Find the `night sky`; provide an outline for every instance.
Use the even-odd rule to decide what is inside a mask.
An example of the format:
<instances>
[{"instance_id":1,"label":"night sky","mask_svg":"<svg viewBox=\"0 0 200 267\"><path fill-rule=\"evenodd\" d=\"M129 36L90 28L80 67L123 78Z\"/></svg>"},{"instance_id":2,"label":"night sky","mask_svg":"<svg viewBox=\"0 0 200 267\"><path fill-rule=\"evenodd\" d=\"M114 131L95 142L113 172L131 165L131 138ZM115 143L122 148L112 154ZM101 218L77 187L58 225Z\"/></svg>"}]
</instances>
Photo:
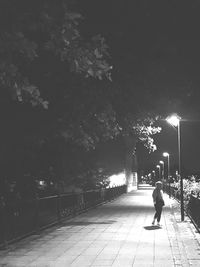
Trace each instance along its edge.
<instances>
[{"instance_id":1,"label":"night sky","mask_svg":"<svg viewBox=\"0 0 200 267\"><path fill-rule=\"evenodd\" d=\"M113 79L118 75L129 75L134 85L136 83L142 86L147 86L152 90L156 88L162 92L171 92L177 88L188 88L188 102L186 107L181 110L181 116L190 119L182 124L182 151L183 167L188 170L195 171L200 170L200 159L199 155L200 147L200 122L191 121L194 114L198 118L200 113L194 109L199 104L200 94L199 96L200 77L199 73L200 67L200 1L169 0L163 1L158 0L154 1L144 0L77 0L81 12L85 18L80 29L88 36L100 33L106 38L111 56L111 61L113 65ZM176 130L165 122L161 122L162 132L154 139L158 147L157 151L150 155L140 146L138 146L138 157L140 168L151 168L156 165L159 160L163 159L161 155L165 150L171 154L171 164L177 164L177 134Z\"/></svg>"}]
</instances>

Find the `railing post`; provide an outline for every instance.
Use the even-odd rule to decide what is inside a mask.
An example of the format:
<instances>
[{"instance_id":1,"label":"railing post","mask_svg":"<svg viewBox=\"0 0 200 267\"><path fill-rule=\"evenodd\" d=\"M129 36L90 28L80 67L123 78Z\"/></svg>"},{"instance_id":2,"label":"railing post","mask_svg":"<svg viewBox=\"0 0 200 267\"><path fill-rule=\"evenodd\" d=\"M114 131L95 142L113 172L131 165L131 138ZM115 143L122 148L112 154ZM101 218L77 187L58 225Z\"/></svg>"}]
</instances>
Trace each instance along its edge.
<instances>
[{"instance_id":1,"label":"railing post","mask_svg":"<svg viewBox=\"0 0 200 267\"><path fill-rule=\"evenodd\" d=\"M1 224L0 222L1 227L1 231L3 244L3 248L6 249L7 247L7 234L6 219L6 204L3 196L1 196L0 199L0 210Z\"/></svg>"},{"instance_id":2,"label":"railing post","mask_svg":"<svg viewBox=\"0 0 200 267\"><path fill-rule=\"evenodd\" d=\"M39 204L40 200L38 194L36 194L35 199L35 230L36 234L39 234L40 230L39 221Z\"/></svg>"},{"instance_id":3,"label":"railing post","mask_svg":"<svg viewBox=\"0 0 200 267\"><path fill-rule=\"evenodd\" d=\"M75 201L74 200L73 211L73 216L76 216L77 212L78 202L78 196L76 192L73 192Z\"/></svg>"},{"instance_id":4,"label":"railing post","mask_svg":"<svg viewBox=\"0 0 200 267\"><path fill-rule=\"evenodd\" d=\"M58 193L57 198L57 219L60 224L61 221L61 197L60 193Z\"/></svg>"},{"instance_id":5,"label":"railing post","mask_svg":"<svg viewBox=\"0 0 200 267\"><path fill-rule=\"evenodd\" d=\"M79 211L84 209L84 199L83 192L79 192L81 193L77 193L77 206L76 210L78 210L78 213Z\"/></svg>"},{"instance_id":6,"label":"railing post","mask_svg":"<svg viewBox=\"0 0 200 267\"><path fill-rule=\"evenodd\" d=\"M101 189L101 201L104 202L105 200L105 188L101 188L100 191Z\"/></svg>"},{"instance_id":7,"label":"railing post","mask_svg":"<svg viewBox=\"0 0 200 267\"><path fill-rule=\"evenodd\" d=\"M106 189L107 191L107 195L106 193L107 197L107 201L109 201L110 203L111 199L111 190L110 186Z\"/></svg>"}]
</instances>

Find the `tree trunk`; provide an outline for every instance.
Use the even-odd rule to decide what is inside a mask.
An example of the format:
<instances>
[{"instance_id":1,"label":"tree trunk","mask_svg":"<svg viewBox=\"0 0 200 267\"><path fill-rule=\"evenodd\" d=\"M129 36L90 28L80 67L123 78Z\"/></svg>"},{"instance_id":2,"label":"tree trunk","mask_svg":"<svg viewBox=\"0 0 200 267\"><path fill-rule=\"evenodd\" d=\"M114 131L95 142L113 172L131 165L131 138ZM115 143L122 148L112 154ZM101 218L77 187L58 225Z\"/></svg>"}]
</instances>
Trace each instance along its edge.
<instances>
[{"instance_id":1,"label":"tree trunk","mask_svg":"<svg viewBox=\"0 0 200 267\"><path fill-rule=\"evenodd\" d=\"M127 192L129 192L133 190L137 190L137 182L138 184L137 177L137 167L136 148L137 138L133 135L125 135L124 137L126 150L125 148L126 153L125 158L125 173L127 188Z\"/></svg>"}]
</instances>

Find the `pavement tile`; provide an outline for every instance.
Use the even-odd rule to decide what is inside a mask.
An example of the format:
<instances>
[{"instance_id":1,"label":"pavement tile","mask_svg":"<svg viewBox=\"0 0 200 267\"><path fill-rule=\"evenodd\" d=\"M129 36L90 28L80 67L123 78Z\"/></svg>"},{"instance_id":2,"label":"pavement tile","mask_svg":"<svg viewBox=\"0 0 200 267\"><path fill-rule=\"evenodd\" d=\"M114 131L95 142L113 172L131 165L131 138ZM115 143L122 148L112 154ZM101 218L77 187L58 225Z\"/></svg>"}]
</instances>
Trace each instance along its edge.
<instances>
[{"instance_id":1,"label":"pavement tile","mask_svg":"<svg viewBox=\"0 0 200 267\"><path fill-rule=\"evenodd\" d=\"M116 262L112 264L112 267L123 267L121 266L126 267L132 267L133 266L132 262L131 264L126 263L128 264L123 264L122 266L121 262ZM139 265L137 266L139 267ZM147 267L147 266L146 265L146 267Z\"/></svg>"},{"instance_id":2,"label":"pavement tile","mask_svg":"<svg viewBox=\"0 0 200 267\"><path fill-rule=\"evenodd\" d=\"M155 259L157 260L155 261L153 266L156 267L172 267L176 266L174 265L174 261L172 260L168 260L162 261L164 260L159 260Z\"/></svg>"},{"instance_id":3,"label":"pavement tile","mask_svg":"<svg viewBox=\"0 0 200 267\"><path fill-rule=\"evenodd\" d=\"M56 261L57 262L59 262L62 261L60 262L65 261L71 261L75 260L78 256L74 255L69 255L67 253L63 254L63 255L58 257Z\"/></svg>"},{"instance_id":4,"label":"pavement tile","mask_svg":"<svg viewBox=\"0 0 200 267\"><path fill-rule=\"evenodd\" d=\"M132 266L137 267L154 267L153 261L148 260L144 259L142 260L135 260Z\"/></svg>"},{"instance_id":5,"label":"pavement tile","mask_svg":"<svg viewBox=\"0 0 200 267\"><path fill-rule=\"evenodd\" d=\"M78 267L83 266L91 266L92 262L94 261L95 257L91 257L90 255L90 257L86 256L80 256L78 257L73 261L70 263L70 266L80 266Z\"/></svg>"},{"instance_id":6,"label":"pavement tile","mask_svg":"<svg viewBox=\"0 0 200 267\"><path fill-rule=\"evenodd\" d=\"M115 262L121 262L123 266L123 263L128 263L129 264L134 262L135 256L133 255L126 256L124 255L117 255L116 259L115 257Z\"/></svg>"},{"instance_id":7,"label":"pavement tile","mask_svg":"<svg viewBox=\"0 0 200 267\"><path fill-rule=\"evenodd\" d=\"M81 249L77 249L71 248L73 249L70 249L66 251L67 255L72 256L77 256L81 255L81 253L85 250L83 247L81 251ZM61 254L60 256L62 256Z\"/></svg>"},{"instance_id":8,"label":"pavement tile","mask_svg":"<svg viewBox=\"0 0 200 267\"><path fill-rule=\"evenodd\" d=\"M111 260L116 258L117 254L117 253L112 254L108 253L100 253L99 255L98 253L97 259L100 260L105 260L103 259L109 260L107 259Z\"/></svg>"},{"instance_id":9,"label":"pavement tile","mask_svg":"<svg viewBox=\"0 0 200 267\"><path fill-rule=\"evenodd\" d=\"M96 260L92 262L92 266L112 266L114 260L112 259L96 259Z\"/></svg>"}]
</instances>

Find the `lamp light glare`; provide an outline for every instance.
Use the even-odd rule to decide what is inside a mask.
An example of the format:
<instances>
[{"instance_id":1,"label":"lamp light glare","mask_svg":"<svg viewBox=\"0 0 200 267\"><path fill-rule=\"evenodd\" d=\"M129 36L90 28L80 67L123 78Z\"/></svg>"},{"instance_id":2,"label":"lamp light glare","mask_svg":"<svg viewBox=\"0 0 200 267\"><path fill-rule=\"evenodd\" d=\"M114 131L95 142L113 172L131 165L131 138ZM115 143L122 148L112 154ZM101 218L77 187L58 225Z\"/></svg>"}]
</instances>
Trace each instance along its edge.
<instances>
[{"instance_id":1,"label":"lamp light glare","mask_svg":"<svg viewBox=\"0 0 200 267\"><path fill-rule=\"evenodd\" d=\"M179 122L181 118L175 114L171 116L166 119L167 122L173 126L177 127L179 124Z\"/></svg>"}]
</instances>

